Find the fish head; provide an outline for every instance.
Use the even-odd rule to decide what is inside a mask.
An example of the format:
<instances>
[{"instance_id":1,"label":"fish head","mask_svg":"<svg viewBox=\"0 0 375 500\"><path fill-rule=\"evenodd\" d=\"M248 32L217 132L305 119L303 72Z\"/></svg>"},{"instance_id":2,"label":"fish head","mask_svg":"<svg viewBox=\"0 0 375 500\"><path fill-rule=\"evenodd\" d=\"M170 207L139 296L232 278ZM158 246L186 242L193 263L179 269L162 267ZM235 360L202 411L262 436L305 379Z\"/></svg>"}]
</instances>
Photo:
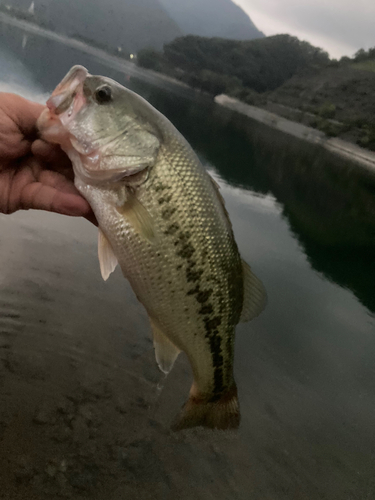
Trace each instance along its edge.
<instances>
[{"instance_id":1,"label":"fish head","mask_svg":"<svg viewBox=\"0 0 375 500\"><path fill-rule=\"evenodd\" d=\"M161 141L161 137L152 115L154 110L144 99L118 83L106 77L90 75L83 66L74 66L56 88L47 102L47 107L38 120L38 126L42 136L46 141L60 144L72 161L75 173L86 181L99 182L117 181L125 177L131 177L150 167L155 163Z\"/></svg>"}]
</instances>

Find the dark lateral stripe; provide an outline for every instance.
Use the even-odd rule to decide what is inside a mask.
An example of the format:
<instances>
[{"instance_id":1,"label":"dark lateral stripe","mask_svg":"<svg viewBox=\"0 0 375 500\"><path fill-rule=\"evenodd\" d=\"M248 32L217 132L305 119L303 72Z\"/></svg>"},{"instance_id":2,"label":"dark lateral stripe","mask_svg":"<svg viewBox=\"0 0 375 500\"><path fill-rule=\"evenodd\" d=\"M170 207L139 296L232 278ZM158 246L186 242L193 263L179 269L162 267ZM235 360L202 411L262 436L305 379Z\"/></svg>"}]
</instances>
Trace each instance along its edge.
<instances>
[{"instance_id":1,"label":"dark lateral stripe","mask_svg":"<svg viewBox=\"0 0 375 500\"><path fill-rule=\"evenodd\" d=\"M206 337L209 341L212 358L212 362L214 370L214 392L213 400L220 397L224 389L224 375L223 373L224 361L222 353L222 339L219 333L218 328L221 323L221 319L218 315L213 318L208 317L204 318L204 322L206 331Z\"/></svg>"}]
</instances>

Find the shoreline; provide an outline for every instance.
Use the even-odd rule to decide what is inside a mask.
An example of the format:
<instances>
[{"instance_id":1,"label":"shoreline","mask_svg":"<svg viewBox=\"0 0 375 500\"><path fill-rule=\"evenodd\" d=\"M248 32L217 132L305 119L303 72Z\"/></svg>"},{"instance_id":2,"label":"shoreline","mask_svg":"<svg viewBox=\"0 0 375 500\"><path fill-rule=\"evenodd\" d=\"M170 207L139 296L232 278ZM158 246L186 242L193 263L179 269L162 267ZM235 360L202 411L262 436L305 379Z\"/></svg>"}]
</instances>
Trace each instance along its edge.
<instances>
[{"instance_id":1,"label":"shoreline","mask_svg":"<svg viewBox=\"0 0 375 500\"><path fill-rule=\"evenodd\" d=\"M331 138L322 132L318 130L296 122L289 120L278 115L257 107L246 104L225 94L221 94L214 97L215 103L268 126L279 131L310 143L318 145L330 152L354 163L362 167L375 176L375 152L360 147L352 143L336 138Z\"/></svg>"},{"instance_id":2,"label":"shoreline","mask_svg":"<svg viewBox=\"0 0 375 500\"><path fill-rule=\"evenodd\" d=\"M185 90L193 90L189 86L178 80L154 71L139 67L138 65L123 58L112 54L104 50L74 38L58 33L56 33L35 23L19 19L0 11L0 22L23 30L31 34L43 37L48 39L53 40L86 53L106 62L106 64L118 70L127 72L129 76L138 77L147 82L153 85L170 84L174 89L179 87Z\"/></svg>"},{"instance_id":3,"label":"shoreline","mask_svg":"<svg viewBox=\"0 0 375 500\"><path fill-rule=\"evenodd\" d=\"M282 132L313 144L319 145L328 151L361 167L371 174L375 175L375 152L360 147L353 143L336 138L331 138L322 132L318 130L282 117L282 116L242 102L225 94L214 96L213 101L217 104ZM35 35L54 40L103 60L115 69L127 72L129 76L137 77L150 84L158 86L167 84L171 89L203 94L197 90L178 80L158 72L143 68L123 58L109 53L104 50L74 38L54 32L29 21L19 19L0 11L0 22L16 27Z\"/></svg>"}]
</instances>

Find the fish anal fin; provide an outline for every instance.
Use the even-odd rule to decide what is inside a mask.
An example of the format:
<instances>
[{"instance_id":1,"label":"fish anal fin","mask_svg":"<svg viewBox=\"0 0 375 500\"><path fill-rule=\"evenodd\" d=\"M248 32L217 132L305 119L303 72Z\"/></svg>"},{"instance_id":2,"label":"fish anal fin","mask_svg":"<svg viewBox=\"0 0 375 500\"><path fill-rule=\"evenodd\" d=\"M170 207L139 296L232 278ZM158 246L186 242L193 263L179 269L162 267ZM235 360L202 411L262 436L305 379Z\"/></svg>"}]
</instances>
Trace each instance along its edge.
<instances>
[{"instance_id":1,"label":"fish anal fin","mask_svg":"<svg viewBox=\"0 0 375 500\"><path fill-rule=\"evenodd\" d=\"M242 260L244 290L243 306L240 321L241 322L246 322L258 316L265 308L267 301L267 295L263 283L256 277L247 263Z\"/></svg>"},{"instance_id":2,"label":"fish anal fin","mask_svg":"<svg viewBox=\"0 0 375 500\"><path fill-rule=\"evenodd\" d=\"M150 318L151 325L153 334L153 342L155 351L155 355L157 363L160 369L163 373L168 374L172 368L176 359L180 353L180 349L177 348L162 331L159 327L155 321Z\"/></svg>"},{"instance_id":3,"label":"fish anal fin","mask_svg":"<svg viewBox=\"0 0 375 500\"><path fill-rule=\"evenodd\" d=\"M98 255L101 273L103 280L107 280L109 276L115 269L118 263L117 258L114 253L111 246L103 232L99 228L98 237Z\"/></svg>"},{"instance_id":4,"label":"fish anal fin","mask_svg":"<svg viewBox=\"0 0 375 500\"><path fill-rule=\"evenodd\" d=\"M142 237L150 242L154 242L155 238L154 224L151 216L148 211L144 206L137 198L135 194L129 190L127 199L122 206L116 207L118 212L127 220Z\"/></svg>"},{"instance_id":5,"label":"fish anal fin","mask_svg":"<svg viewBox=\"0 0 375 500\"><path fill-rule=\"evenodd\" d=\"M240 413L237 393L237 389L235 384L216 401L212 401L195 393L193 384L189 399L183 407L181 412L172 426L172 430L177 431L200 426L208 428L225 430L238 428L240 421Z\"/></svg>"}]
</instances>

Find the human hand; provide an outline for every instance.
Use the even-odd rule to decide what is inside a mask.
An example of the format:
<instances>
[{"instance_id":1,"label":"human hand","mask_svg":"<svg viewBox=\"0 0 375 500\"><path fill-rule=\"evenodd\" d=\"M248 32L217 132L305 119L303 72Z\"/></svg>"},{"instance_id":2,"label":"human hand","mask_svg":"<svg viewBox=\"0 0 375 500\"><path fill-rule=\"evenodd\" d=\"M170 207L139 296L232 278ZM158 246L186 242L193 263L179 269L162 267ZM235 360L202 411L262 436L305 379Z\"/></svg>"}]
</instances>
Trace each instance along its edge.
<instances>
[{"instance_id":1,"label":"human hand","mask_svg":"<svg viewBox=\"0 0 375 500\"><path fill-rule=\"evenodd\" d=\"M37 138L36 121L45 107L13 94L0 93L0 213L12 213L18 210L37 209L45 210L71 216L82 216L96 224L95 217L88 203L79 193L73 184L73 173L70 161L60 148L49 144Z\"/></svg>"}]
</instances>

